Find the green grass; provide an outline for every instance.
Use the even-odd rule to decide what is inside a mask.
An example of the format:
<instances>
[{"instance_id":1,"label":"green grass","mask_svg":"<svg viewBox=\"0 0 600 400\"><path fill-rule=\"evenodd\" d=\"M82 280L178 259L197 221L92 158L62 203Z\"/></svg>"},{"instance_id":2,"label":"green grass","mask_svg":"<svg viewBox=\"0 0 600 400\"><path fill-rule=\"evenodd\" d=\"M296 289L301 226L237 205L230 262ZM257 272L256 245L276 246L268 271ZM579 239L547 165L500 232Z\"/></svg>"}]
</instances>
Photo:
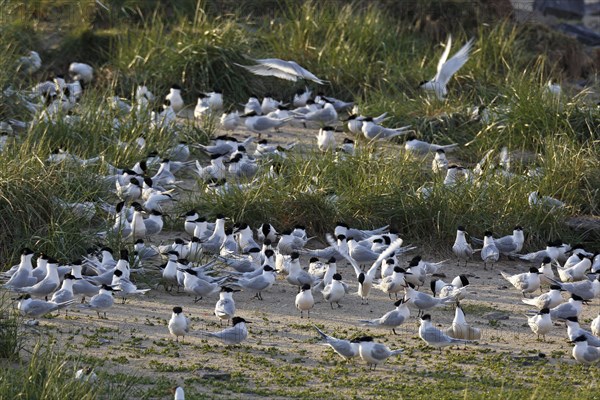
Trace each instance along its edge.
<instances>
[{"instance_id":1,"label":"green grass","mask_svg":"<svg viewBox=\"0 0 600 400\"><path fill-rule=\"evenodd\" d=\"M67 165L52 166L44 162L53 148L61 147L83 158L101 155L104 161L120 167L132 164L144 155L139 152L118 148L117 140L128 142L145 133L150 150L164 151L176 139L166 130L149 130L144 121L128 118L118 130L112 129L112 119L119 114L107 107L107 98L115 94L131 98L137 84L146 84L159 96L174 82L184 85L186 102L193 104L196 91L221 87L229 104L244 100L249 93L270 90L287 97L297 87L276 79L255 80L233 63L246 63L246 57L276 57L295 60L331 83L324 91L341 98L354 98L365 113L391 112L390 125L411 124L421 138L439 143L470 143L455 154L470 167L488 150L508 146L512 153L528 154L528 163L513 162L514 171L521 174L531 165L544 169L544 178L501 180L492 177L485 188L465 184L448 191L417 161L393 149L385 149L380 160L371 159L375 151L367 146L357 158L335 163L314 153L284 161L284 180L262 183L246 193L238 191L219 197L201 193L180 205L181 211L196 206L211 216L219 212L254 224L269 219L284 227L307 221L313 234L323 234L339 219L363 226L390 224L418 241L451 240L457 224L467 225L474 234L489 228L502 233L517 223L525 226L537 244L557 235L572 240L587 239L564 228L565 217L581 213L597 215L599 202L598 108L589 107L586 96L563 97L559 106L544 94L544 84L552 77L569 74L544 51L554 46L578 48L568 39L549 31L533 32L528 25L517 25L506 20L491 24L465 24L465 29L452 32L455 47L475 36L474 55L450 84L451 97L445 102L428 100L416 89L417 83L433 74L444 36L422 33L418 24L428 12L439 13L437 2L397 12L388 4L341 3L340 8L317 3L279 3L273 10L273 18L221 13L215 4L187 2L172 10L162 10L154 3L107 3L110 12L97 5L78 9L68 2L52 3L42 2L30 8L14 5L6 9L17 18L2 20L2 42L8 52L1 62L0 86L26 87L45 75L68 58L91 62L96 68L96 81L83 99L72 124L35 124L0 156L1 219L8 228L0 234L3 244L1 260L15 260L20 242L66 258L78 256L91 238L81 235L77 219L52 203L53 196L69 201L107 199L106 187L89 178L90 173L106 173L105 163L83 169ZM55 36L56 46L40 49L45 67L33 77L14 76L15 60L29 49L42 47L42 34L59 22L65 22L65 31ZM527 207L527 194L535 188L570 204L566 212L549 214ZM492 125L471 121L471 110L482 103L500 115ZM193 142L204 142L214 128L188 127L179 135ZM27 118L11 97L2 96L3 117ZM483 15L465 14L451 2L443 19L455 12L458 19L487 21ZM433 195L426 201L415 195L418 187L433 183ZM413 22L398 24L398 15Z\"/></svg>"}]
</instances>

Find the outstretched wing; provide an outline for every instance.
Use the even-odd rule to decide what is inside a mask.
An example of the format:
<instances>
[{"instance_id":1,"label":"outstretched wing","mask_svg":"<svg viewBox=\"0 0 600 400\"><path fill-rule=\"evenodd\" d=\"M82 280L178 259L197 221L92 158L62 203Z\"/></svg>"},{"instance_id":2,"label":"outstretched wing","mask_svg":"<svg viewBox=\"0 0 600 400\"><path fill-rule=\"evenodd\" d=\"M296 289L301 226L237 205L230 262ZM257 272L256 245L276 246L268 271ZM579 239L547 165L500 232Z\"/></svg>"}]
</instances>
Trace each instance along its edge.
<instances>
[{"instance_id":1,"label":"outstretched wing","mask_svg":"<svg viewBox=\"0 0 600 400\"><path fill-rule=\"evenodd\" d=\"M469 56L474 40L472 37L456 54L442 65L437 74L434 80L441 84L446 85L450 79L468 60Z\"/></svg>"}]
</instances>

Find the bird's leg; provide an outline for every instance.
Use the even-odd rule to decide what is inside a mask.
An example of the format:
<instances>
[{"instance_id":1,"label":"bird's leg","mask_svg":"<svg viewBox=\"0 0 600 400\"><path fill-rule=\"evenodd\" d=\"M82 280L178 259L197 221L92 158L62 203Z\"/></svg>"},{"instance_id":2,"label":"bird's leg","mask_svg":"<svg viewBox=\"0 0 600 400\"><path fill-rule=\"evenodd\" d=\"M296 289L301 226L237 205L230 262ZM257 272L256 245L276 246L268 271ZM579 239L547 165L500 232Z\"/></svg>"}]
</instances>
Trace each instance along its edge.
<instances>
[{"instance_id":1,"label":"bird's leg","mask_svg":"<svg viewBox=\"0 0 600 400\"><path fill-rule=\"evenodd\" d=\"M331 309L333 310L333 302L330 302Z\"/></svg>"},{"instance_id":2,"label":"bird's leg","mask_svg":"<svg viewBox=\"0 0 600 400\"><path fill-rule=\"evenodd\" d=\"M398 335L397 334L395 330L395 328L393 328L392 331L394 335Z\"/></svg>"},{"instance_id":3,"label":"bird's leg","mask_svg":"<svg viewBox=\"0 0 600 400\"><path fill-rule=\"evenodd\" d=\"M85 300L85 296L83 296L81 300L81 304L83 304ZM540 289L541 291L541 288Z\"/></svg>"},{"instance_id":4,"label":"bird's leg","mask_svg":"<svg viewBox=\"0 0 600 400\"><path fill-rule=\"evenodd\" d=\"M198 301L202 300L202 296L199 298L196 296L194 300L194 303L197 303Z\"/></svg>"},{"instance_id":5,"label":"bird's leg","mask_svg":"<svg viewBox=\"0 0 600 400\"><path fill-rule=\"evenodd\" d=\"M339 309L340 308L342 307L343 306L338 303L340 302L336 302Z\"/></svg>"},{"instance_id":6,"label":"bird's leg","mask_svg":"<svg viewBox=\"0 0 600 400\"><path fill-rule=\"evenodd\" d=\"M310 310L307 310L307 316L308 314L307 318L310 319Z\"/></svg>"},{"instance_id":7,"label":"bird's leg","mask_svg":"<svg viewBox=\"0 0 600 400\"><path fill-rule=\"evenodd\" d=\"M303 317L303 312L301 309L301 320Z\"/></svg>"},{"instance_id":8,"label":"bird's leg","mask_svg":"<svg viewBox=\"0 0 600 400\"><path fill-rule=\"evenodd\" d=\"M99 311L97 311L97 315L100 320L101 318Z\"/></svg>"}]
</instances>

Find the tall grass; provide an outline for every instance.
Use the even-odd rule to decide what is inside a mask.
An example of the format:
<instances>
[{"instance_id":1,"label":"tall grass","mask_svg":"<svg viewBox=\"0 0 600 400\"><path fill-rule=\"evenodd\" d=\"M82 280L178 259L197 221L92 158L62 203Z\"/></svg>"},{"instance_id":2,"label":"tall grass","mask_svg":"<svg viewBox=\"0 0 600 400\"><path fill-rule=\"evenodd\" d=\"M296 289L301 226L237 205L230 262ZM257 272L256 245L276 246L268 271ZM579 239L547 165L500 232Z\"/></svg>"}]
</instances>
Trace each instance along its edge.
<instances>
[{"instance_id":1,"label":"tall grass","mask_svg":"<svg viewBox=\"0 0 600 400\"><path fill-rule=\"evenodd\" d=\"M311 225L315 233L326 232L337 219L365 226L389 223L419 240L450 240L458 223L476 226L474 233L490 228L503 232L516 223L530 227L538 241L557 235L573 235L562 225L567 216L579 213L598 214L599 185L598 108L589 107L583 96L570 97L568 92L558 103L545 94L544 84L563 70L545 51L562 40L554 32L544 35L505 19L491 24L467 23L454 29L447 16L469 19L470 11L461 12L459 3L449 3L447 13L440 13L439 2L431 1L412 8L396 8L390 3L342 2L336 3L282 2L254 12L253 18L235 12L219 14L219 9L230 5L188 1L178 7L161 8L155 1L146 3L106 1L108 11L99 5L78 8L70 2L38 2L35 6L7 4L10 17L2 19L2 43L7 50L0 63L0 86L27 87L58 66L64 70L68 61L89 61L96 69L96 81L83 98L74 123L35 124L0 155L0 220L7 229L0 231L0 260L14 260L21 245L34 245L66 259L81 253L93 237L81 234L81 221L55 205L54 196L69 201L114 199L98 177L108 172L107 163L120 167L132 165L152 149L162 153L182 136L192 142L204 141L211 131L188 126L177 136L166 130L150 130L144 122L126 117L120 129L113 129L113 118L118 114L107 106L106 98L115 94L131 99L137 84L146 84L157 96L157 105L172 83L182 84L187 104L194 104L196 92L221 88L228 104L236 104L252 92L273 91L285 99L304 82L295 85L271 78L256 79L233 63L249 64L248 58L275 57L294 60L331 83L320 88L331 95L356 101L364 114L390 113L389 126L411 124L421 138L438 143L470 143L454 154L465 166L472 167L486 151L507 146L514 156L513 171L523 174L529 166L538 166L546 172L543 178L507 180L490 175L486 185L461 184L449 190L430 174L428 163L409 157L395 147L380 151L367 147L355 158L338 161L315 154L294 156L283 162L283 179L262 181L247 192L235 190L222 196L200 193L178 208L197 206L210 216L219 212L255 223L271 219L283 226L299 223ZM452 95L444 102L426 98L417 88L418 83L433 76L448 33L452 33L454 51L472 36L476 41L471 59L448 84ZM41 49L46 68L32 77L14 75L16 59L31 48L42 47L43 25L60 22L61 13L65 14L64 33L51 48ZM570 204L566 212L549 214L528 207L526 200L528 192L538 189ZM82 158L102 156L102 163L81 169L76 165L50 165L45 161L52 150L60 146ZM472 120L472 108L484 104L499 115L491 125ZM10 97L0 96L2 118L25 117ZM130 142L144 133L149 146L143 152L120 147L117 141ZM423 184L432 186L432 196L425 200L416 194ZM478 21L487 21L486 14L474 12ZM100 216L91 225L102 223Z\"/></svg>"},{"instance_id":2,"label":"tall grass","mask_svg":"<svg viewBox=\"0 0 600 400\"><path fill-rule=\"evenodd\" d=\"M0 392L3 398L10 399L26 398L27 399L62 400L72 398L89 400L105 398L117 400L129 398L130 392L135 384L135 377L130 377L117 382L103 381L101 374L98 381L93 383L75 379L75 373L80 366L67 361L68 357L64 352L59 350L51 342L45 343L39 341L33 348L26 361L14 364L9 368L1 368L0 373Z\"/></svg>"}]
</instances>

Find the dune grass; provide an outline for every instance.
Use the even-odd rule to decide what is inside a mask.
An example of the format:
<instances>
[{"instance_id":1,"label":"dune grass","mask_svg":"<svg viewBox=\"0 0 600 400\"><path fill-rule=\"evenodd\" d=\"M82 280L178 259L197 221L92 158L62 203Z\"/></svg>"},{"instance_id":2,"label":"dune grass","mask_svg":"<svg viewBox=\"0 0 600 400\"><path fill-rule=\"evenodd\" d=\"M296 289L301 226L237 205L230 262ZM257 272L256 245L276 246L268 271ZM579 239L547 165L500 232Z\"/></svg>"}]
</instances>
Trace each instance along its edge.
<instances>
[{"instance_id":1,"label":"dune grass","mask_svg":"<svg viewBox=\"0 0 600 400\"><path fill-rule=\"evenodd\" d=\"M470 143L455 153L467 167L475 164L485 152L507 146L513 155L513 170L522 175L528 168L539 167L546 173L540 178L502 178L485 175L486 185L459 184L451 189L444 187L421 160L411 158L396 147L379 150L366 146L355 159L337 160L314 153L291 157L283 162L283 178L273 181L266 180L247 192L236 191L220 196L198 192L179 204L177 212L196 206L209 216L222 211L236 220L257 224L269 219L283 228L296 223L308 224L313 234L328 232L338 219L362 226L390 224L417 242L451 241L457 224L468 225L475 235L487 229L504 233L517 223L526 226L535 244L559 235L573 241L586 238L564 226L565 218L579 213L597 215L600 198L598 129L599 108L591 106L585 93L577 95L567 87L559 103L545 95L544 85L551 78L569 74L543 50L559 42L574 43L553 33L536 41L530 28L504 19L494 23L472 23L489 21L482 6L474 15L462 13L453 2L442 16L435 0L414 9L398 9L387 3L341 2L335 5L313 2L264 2L241 8L252 13L234 12L227 3L190 2L161 10L157 2L105 2L108 11L99 4L77 8L70 2L49 2L7 7L8 13L19 18L3 18L1 42L8 52L1 62L0 79L1 87L25 88L75 59L89 62L96 67L96 80L75 114L81 118L72 124L37 124L0 155L1 220L9 228L2 232L1 260L15 260L19 244L35 245L67 259L80 254L92 237L81 235L81 221L53 204L53 196L69 201L110 199L107 189L89 174L106 174L108 163L120 167L130 165L144 156L139 151L121 149L116 141L128 142L145 133L149 148L162 152L177 139L164 130L148 130L143 121L131 120L120 129L111 129L115 112L108 108L106 98L113 95L131 98L136 85L144 83L160 97L173 82L183 85L186 102L193 105L197 91L221 88L229 105L242 101L250 94L272 91L288 98L298 86L274 79L255 80L233 63L249 64L248 58L275 57L295 60L331 83L322 89L330 95L355 100L364 113L390 112L389 126L411 124L421 138L439 143ZM471 37L475 37L474 55L450 84L452 95L444 102L425 98L417 89L419 81L432 77L448 33L452 33L455 50ZM30 48L40 48L45 67L33 76L13 75L16 59ZM74 165L49 165L45 160L57 146L83 158L101 156L104 161L81 169ZM550 213L527 206L527 194L536 189L565 201L569 206L564 212ZM484 104L499 116L488 125L472 120L473 108ZM4 93L1 99L3 118L27 117ZM191 126L179 135L191 141L205 141L211 130ZM42 35L55 23L64 22L63 34L55 36L53 46L45 49ZM440 30L429 30L424 22L433 11L439 18ZM423 184L433 187L432 195L425 200L416 193ZM464 19L462 25L449 23L452 12Z\"/></svg>"}]
</instances>

